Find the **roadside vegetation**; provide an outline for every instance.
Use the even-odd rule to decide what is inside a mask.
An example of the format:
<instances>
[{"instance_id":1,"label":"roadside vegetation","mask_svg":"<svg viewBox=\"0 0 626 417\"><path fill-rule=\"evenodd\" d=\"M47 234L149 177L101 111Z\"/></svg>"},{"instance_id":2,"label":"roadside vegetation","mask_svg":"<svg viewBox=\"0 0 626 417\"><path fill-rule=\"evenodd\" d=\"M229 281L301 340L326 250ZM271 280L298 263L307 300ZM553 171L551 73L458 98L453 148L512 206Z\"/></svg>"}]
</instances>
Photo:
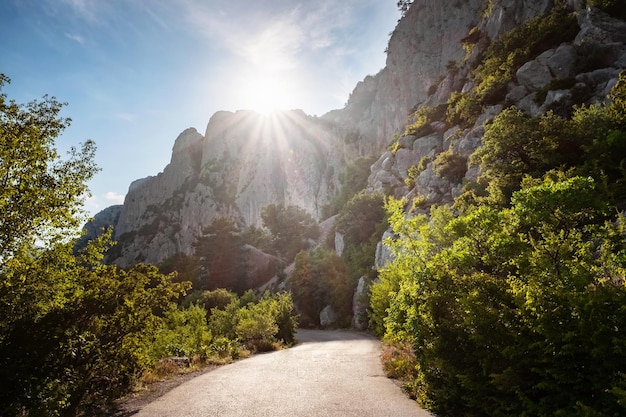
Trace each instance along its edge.
<instances>
[{"instance_id":1,"label":"roadside vegetation","mask_svg":"<svg viewBox=\"0 0 626 417\"><path fill-rule=\"evenodd\" d=\"M511 108L504 111L487 127L483 142L470 161L481 168L477 183L468 185L453 206L433 206L429 215L406 215L408 201L391 199L386 203L390 224L397 238L386 242L396 258L380 271L380 280L371 290L372 321L376 330L387 342L383 358L388 375L404 380L406 391L420 403L440 416L497 416L530 415L615 416L626 413L626 310L626 254L624 210L626 206L626 73L622 73L606 104L576 107L569 118L550 113L533 118Z\"/></svg>"},{"instance_id":2,"label":"roadside vegetation","mask_svg":"<svg viewBox=\"0 0 626 417\"><path fill-rule=\"evenodd\" d=\"M94 163L95 143L88 141L71 151L64 159L55 148L55 141L72 120L61 116L64 104L51 97L25 104L18 104L2 93L0 99L0 379L0 416L94 416L107 410L112 401L140 384L159 379L180 365L201 366L208 363L224 363L248 353L276 349L293 343L297 324L291 295L286 293L255 295L248 291L238 295L226 290L202 291L185 296L192 285L189 281L177 278L175 273L163 274L154 266L139 264L127 269L103 263L104 255L113 243L108 233L90 242L76 253L74 248L78 227L86 220L80 209L88 191L86 183L98 170ZM0 88L11 80L0 74Z\"/></svg>"}]
</instances>

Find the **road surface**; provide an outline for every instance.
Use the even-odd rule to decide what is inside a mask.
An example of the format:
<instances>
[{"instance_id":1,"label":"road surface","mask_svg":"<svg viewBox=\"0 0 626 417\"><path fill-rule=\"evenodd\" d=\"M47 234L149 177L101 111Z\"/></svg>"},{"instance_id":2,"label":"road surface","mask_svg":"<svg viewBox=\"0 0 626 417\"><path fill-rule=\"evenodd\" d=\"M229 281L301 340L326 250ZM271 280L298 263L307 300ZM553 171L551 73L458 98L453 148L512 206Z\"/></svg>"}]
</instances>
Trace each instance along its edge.
<instances>
[{"instance_id":1,"label":"road surface","mask_svg":"<svg viewBox=\"0 0 626 417\"><path fill-rule=\"evenodd\" d=\"M400 388L384 376L379 358L380 344L376 339L358 333L338 331L301 330L298 334L300 344L290 349L254 356L209 372L182 384L144 407L133 417L343 417L430 417L429 413L421 409L403 394Z\"/></svg>"}]
</instances>

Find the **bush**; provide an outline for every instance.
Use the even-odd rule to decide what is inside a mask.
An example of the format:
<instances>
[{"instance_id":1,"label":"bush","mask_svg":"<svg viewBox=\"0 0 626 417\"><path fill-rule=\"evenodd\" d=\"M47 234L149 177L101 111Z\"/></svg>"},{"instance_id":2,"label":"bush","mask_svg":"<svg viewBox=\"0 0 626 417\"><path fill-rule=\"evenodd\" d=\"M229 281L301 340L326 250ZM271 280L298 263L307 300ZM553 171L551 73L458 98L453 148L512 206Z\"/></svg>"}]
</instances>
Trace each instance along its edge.
<instances>
[{"instance_id":1,"label":"bush","mask_svg":"<svg viewBox=\"0 0 626 417\"><path fill-rule=\"evenodd\" d=\"M433 170L439 175L453 182L460 182L467 171L467 158L466 158L449 150L439 153L433 162Z\"/></svg>"}]
</instances>

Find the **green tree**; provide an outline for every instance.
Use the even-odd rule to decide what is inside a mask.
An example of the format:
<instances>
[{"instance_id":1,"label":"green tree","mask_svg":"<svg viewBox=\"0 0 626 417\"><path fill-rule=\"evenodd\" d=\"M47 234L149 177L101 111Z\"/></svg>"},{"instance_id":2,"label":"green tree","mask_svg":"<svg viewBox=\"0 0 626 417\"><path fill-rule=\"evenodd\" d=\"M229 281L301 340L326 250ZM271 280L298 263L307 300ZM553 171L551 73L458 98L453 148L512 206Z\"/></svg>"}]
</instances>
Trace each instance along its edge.
<instances>
[{"instance_id":1,"label":"green tree","mask_svg":"<svg viewBox=\"0 0 626 417\"><path fill-rule=\"evenodd\" d=\"M496 416L521 415L588 415L609 416L623 414L624 360L620 353L626 341L619 333L626 319L622 313L626 295L623 283L625 245L623 239L623 220L610 221L608 206L591 178L561 174L550 174L542 180L529 177L522 181L521 190L513 193L510 208L475 207L455 217L449 208L432 209L430 219L420 216L405 218L402 203L391 203L390 222L399 239L390 243L396 259L380 273L381 282L373 287L372 299L378 325L383 327L389 340L413 345L418 377L410 383L411 389L421 403L439 415Z\"/></svg>"},{"instance_id":2,"label":"green tree","mask_svg":"<svg viewBox=\"0 0 626 417\"><path fill-rule=\"evenodd\" d=\"M164 324L156 333L153 345L153 351L152 356L155 358L161 358L175 356L191 357L195 355L206 358L210 355L212 336L207 324L207 311L201 306L193 304L185 308L174 307L164 313Z\"/></svg>"},{"instance_id":3,"label":"green tree","mask_svg":"<svg viewBox=\"0 0 626 417\"><path fill-rule=\"evenodd\" d=\"M65 239L69 230L76 230L84 218L78 215L88 191L86 184L98 170L94 163L95 145L91 140L86 142L78 149L72 146L68 159L63 160L54 146L54 141L70 123L71 119L59 116L64 104L52 97L44 96L41 101L34 101L24 105L8 99L3 92L0 96L0 197L0 262L12 256L24 245L47 244ZM0 73L0 91L9 78Z\"/></svg>"},{"instance_id":4,"label":"green tree","mask_svg":"<svg viewBox=\"0 0 626 417\"><path fill-rule=\"evenodd\" d=\"M306 325L319 325L319 313L322 308L319 301L319 285L313 270L310 257L307 252L301 251L296 255L294 268L294 272L291 278L290 286L293 296L294 301L301 313L302 323Z\"/></svg>"},{"instance_id":5,"label":"green tree","mask_svg":"<svg viewBox=\"0 0 626 417\"><path fill-rule=\"evenodd\" d=\"M349 325L352 312L352 296L354 292L354 285L352 285L345 261L333 252L322 248L318 248L309 253L302 251L296 256L294 272L290 281L290 285L294 301L302 315L302 323L315 326L319 325L319 314L325 306L331 305L339 317L339 325Z\"/></svg>"},{"instance_id":6,"label":"green tree","mask_svg":"<svg viewBox=\"0 0 626 417\"><path fill-rule=\"evenodd\" d=\"M566 120L550 113L535 117L529 117L515 107L510 107L499 114L487 128L483 140L483 145L471 156L471 162L480 166L481 172L478 180L489 192L491 200L498 205L506 205L513 192L519 189L522 178L526 175L540 177L549 170L564 166L571 167L582 163L582 146L586 144L576 141L574 137L567 134L569 126Z\"/></svg>"},{"instance_id":7,"label":"green tree","mask_svg":"<svg viewBox=\"0 0 626 417\"><path fill-rule=\"evenodd\" d=\"M273 238L273 244L276 251L279 254L287 261L293 260L296 254L307 247L307 239L316 239L320 233L317 223L313 217L303 209L297 206L288 206L271 204L263 208L261 213L261 217L263 224L270 232Z\"/></svg>"},{"instance_id":8,"label":"green tree","mask_svg":"<svg viewBox=\"0 0 626 417\"><path fill-rule=\"evenodd\" d=\"M128 389L134 377L152 363L147 345L161 322L160 313L186 290L185 284L171 284L172 276L160 275L154 267L138 265L128 270L102 264L104 253L108 249L110 234L106 234L88 244L79 254L74 254L72 241L82 220L81 205L88 190L85 183L98 171L93 162L95 146L90 140L79 150L72 149L67 160L62 160L54 147L55 140L68 125L70 120L59 117L62 106L56 99L45 96L42 101L20 105L0 94L0 295L0 379L3 383L0 399L0 415L61 416L88 415ZM6 76L0 76L0 87L9 80Z\"/></svg>"},{"instance_id":9,"label":"green tree","mask_svg":"<svg viewBox=\"0 0 626 417\"><path fill-rule=\"evenodd\" d=\"M195 254L199 264L199 274L196 284L196 289L212 289L223 288L241 293L246 289L246 272L243 246L244 244L239 234L239 228L231 217L216 217L208 227L203 230L202 236L198 237L194 244Z\"/></svg>"},{"instance_id":10,"label":"green tree","mask_svg":"<svg viewBox=\"0 0 626 417\"><path fill-rule=\"evenodd\" d=\"M32 252L12 258L3 264L1 296L3 300L2 323L0 334L0 355L2 362L0 377L7 384L0 395L0 412L4 415L51 415L72 416L78 413L88 413L124 393L138 374L153 363L149 351L150 339L161 323L160 312L185 291L184 284L171 284L171 276L159 275L155 267L139 265L127 270L101 264L106 245L106 235L96 241L92 241L80 256L74 257L72 243L61 244L37 253Z\"/></svg>"}]
</instances>

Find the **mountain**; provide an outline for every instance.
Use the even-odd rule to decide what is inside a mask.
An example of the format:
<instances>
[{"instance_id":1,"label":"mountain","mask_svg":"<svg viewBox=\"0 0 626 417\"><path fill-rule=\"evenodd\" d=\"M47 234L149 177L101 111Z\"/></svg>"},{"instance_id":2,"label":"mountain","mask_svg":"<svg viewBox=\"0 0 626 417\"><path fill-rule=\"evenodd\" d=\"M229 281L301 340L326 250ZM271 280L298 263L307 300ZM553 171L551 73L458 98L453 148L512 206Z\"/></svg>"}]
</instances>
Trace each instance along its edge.
<instances>
[{"instance_id":1,"label":"mountain","mask_svg":"<svg viewBox=\"0 0 626 417\"><path fill-rule=\"evenodd\" d=\"M355 87L345 107L316 118L295 110L264 117L251 111L219 112L211 117L203 136L194 129L184 130L175 141L170 163L157 175L132 182L118 218L110 217L118 244L109 256L109 260L125 267L139 261L157 263L177 253L192 255L195 238L218 216L231 216L241 225L261 225L260 212L268 204L299 205L319 221L323 208L338 192L349 163L364 155L377 157L368 180L368 190L417 199L423 211L431 204L449 203L460 193L464 183L477 179L477 168L469 165L469 156L480 146L485 124L511 104L532 115L548 111L569 112L573 105L597 102L604 99L626 64L626 23L579 0L415 0L394 30L389 41L386 66L378 74L368 76Z\"/></svg>"},{"instance_id":2,"label":"mountain","mask_svg":"<svg viewBox=\"0 0 626 417\"><path fill-rule=\"evenodd\" d=\"M110 259L120 265L127 266L139 261L157 263L177 253L192 254L195 240L217 215L233 217L241 225L261 225L260 215L262 208L270 204L297 205L318 219L322 208L337 191L338 179L345 156L337 130L328 123L295 110L265 116L251 111L219 112L211 117L204 136L193 129L184 130L175 141L170 162L158 175L134 181L130 186L115 228L115 238L118 244Z\"/></svg>"}]
</instances>

